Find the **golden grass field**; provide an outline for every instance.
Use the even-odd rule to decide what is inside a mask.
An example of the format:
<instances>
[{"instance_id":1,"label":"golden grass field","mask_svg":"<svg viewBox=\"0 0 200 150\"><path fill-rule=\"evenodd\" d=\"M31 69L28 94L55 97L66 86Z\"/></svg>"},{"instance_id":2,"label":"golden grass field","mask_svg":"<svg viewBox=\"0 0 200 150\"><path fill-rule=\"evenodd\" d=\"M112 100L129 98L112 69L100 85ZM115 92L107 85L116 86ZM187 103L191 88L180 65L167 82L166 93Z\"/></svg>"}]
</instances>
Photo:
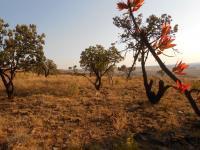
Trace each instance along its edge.
<instances>
[{"instance_id":1,"label":"golden grass field","mask_svg":"<svg viewBox=\"0 0 200 150\"><path fill-rule=\"evenodd\" d=\"M191 108L185 97L173 89L170 89L158 105L154 105L150 104L146 97L143 85L142 77L134 77L127 82L123 77L114 77L114 84L110 85L106 76L103 80L103 87L100 92L96 92L94 88L86 78L79 76L64 75L50 76L47 78L28 73L18 73L14 81L15 87L15 97L12 101L7 99L1 82L0 85L0 149L27 149L32 150L39 149L52 149L54 150L65 149L148 149L177 148L178 149L182 147L195 149L200 147L200 120L195 114ZM186 82L194 82L192 78Z\"/></svg>"}]
</instances>

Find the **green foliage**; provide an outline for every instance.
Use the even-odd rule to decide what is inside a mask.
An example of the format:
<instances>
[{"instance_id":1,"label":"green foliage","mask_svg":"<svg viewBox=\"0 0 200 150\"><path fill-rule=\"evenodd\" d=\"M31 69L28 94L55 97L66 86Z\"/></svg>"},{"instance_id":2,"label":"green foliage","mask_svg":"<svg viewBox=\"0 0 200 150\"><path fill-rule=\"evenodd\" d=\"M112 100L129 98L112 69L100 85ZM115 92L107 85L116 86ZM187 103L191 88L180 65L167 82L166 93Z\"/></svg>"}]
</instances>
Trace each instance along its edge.
<instances>
[{"instance_id":1,"label":"green foliage","mask_svg":"<svg viewBox=\"0 0 200 150\"><path fill-rule=\"evenodd\" d=\"M38 63L32 68L32 72L34 72L38 74L38 75L42 74L45 75L46 78L48 75L53 75L57 74L58 70L57 71L57 66L54 62L53 60L49 59L47 59L44 57L43 61L42 61Z\"/></svg>"},{"instance_id":2,"label":"green foliage","mask_svg":"<svg viewBox=\"0 0 200 150\"><path fill-rule=\"evenodd\" d=\"M56 74L57 72L57 66L54 62L53 60L49 59L47 59L45 63L47 67L49 70L49 74Z\"/></svg>"},{"instance_id":3,"label":"green foliage","mask_svg":"<svg viewBox=\"0 0 200 150\"><path fill-rule=\"evenodd\" d=\"M128 69L126 65L121 65L121 67L118 67L118 70L123 72L127 72Z\"/></svg>"},{"instance_id":4,"label":"green foliage","mask_svg":"<svg viewBox=\"0 0 200 150\"><path fill-rule=\"evenodd\" d=\"M126 44L126 50L130 50L133 51L134 64L135 66L135 62L140 59L140 50L145 50L147 49L145 45L143 43L140 37L140 35L132 21L127 12L126 14L124 14L120 17L117 16L113 18L113 21L114 25L121 29L123 31L120 36L120 40L121 42ZM170 23L172 22L172 18L170 15L164 14L163 14L159 17L158 17L155 15L150 15L144 22L142 21L143 17L142 14L139 14L135 19L140 29L147 38L150 41L148 42L152 44L157 40L158 40L161 35L162 25L165 22ZM172 37L174 36L175 38L175 34L178 30L178 26L177 24L171 29L170 33Z\"/></svg>"},{"instance_id":5,"label":"green foliage","mask_svg":"<svg viewBox=\"0 0 200 150\"><path fill-rule=\"evenodd\" d=\"M81 67L84 68L84 69L95 73L104 74L104 73L108 68L112 66L116 63L123 59L123 58L114 46L110 47L107 51L103 46L99 45L95 45L97 46L91 46L81 53L80 62Z\"/></svg>"},{"instance_id":6,"label":"green foliage","mask_svg":"<svg viewBox=\"0 0 200 150\"><path fill-rule=\"evenodd\" d=\"M2 69L4 65L3 59L5 59L2 51L4 50L5 44L5 37L7 37L8 28L8 24L5 23L4 20L3 21L0 17L0 68Z\"/></svg>"},{"instance_id":7,"label":"green foliage","mask_svg":"<svg viewBox=\"0 0 200 150\"><path fill-rule=\"evenodd\" d=\"M130 67L125 66L127 65L123 65L120 67L118 67L118 70L124 72L125 76L126 74L127 79L129 79L131 75L131 71L132 72L137 68L135 67L134 66L134 65Z\"/></svg>"},{"instance_id":8,"label":"green foliage","mask_svg":"<svg viewBox=\"0 0 200 150\"><path fill-rule=\"evenodd\" d=\"M15 71L18 69L30 70L34 65L42 60L44 56L43 50L44 40L45 35L44 34L38 35L35 25L17 25L14 30L9 29L8 28L7 33L8 34L4 35L3 48L0 53L0 63L4 65L2 67Z\"/></svg>"}]
</instances>

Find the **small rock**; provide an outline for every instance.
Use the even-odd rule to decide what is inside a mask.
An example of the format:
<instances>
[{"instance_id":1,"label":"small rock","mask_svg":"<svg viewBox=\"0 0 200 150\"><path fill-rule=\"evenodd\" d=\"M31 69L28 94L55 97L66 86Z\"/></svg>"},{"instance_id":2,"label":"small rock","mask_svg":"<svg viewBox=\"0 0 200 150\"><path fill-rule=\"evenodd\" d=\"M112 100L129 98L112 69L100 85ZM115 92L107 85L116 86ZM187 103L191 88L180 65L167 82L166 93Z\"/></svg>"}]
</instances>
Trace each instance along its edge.
<instances>
[{"instance_id":1,"label":"small rock","mask_svg":"<svg viewBox=\"0 0 200 150\"><path fill-rule=\"evenodd\" d=\"M59 150L59 148L57 147L53 147L52 150Z\"/></svg>"},{"instance_id":2,"label":"small rock","mask_svg":"<svg viewBox=\"0 0 200 150\"><path fill-rule=\"evenodd\" d=\"M183 114L185 112L181 111L178 111L179 114Z\"/></svg>"},{"instance_id":3,"label":"small rock","mask_svg":"<svg viewBox=\"0 0 200 150\"><path fill-rule=\"evenodd\" d=\"M126 111L133 112L140 108L140 105L136 104L132 105L126 109L128 110Z\"/></svg>"}]
</instances>

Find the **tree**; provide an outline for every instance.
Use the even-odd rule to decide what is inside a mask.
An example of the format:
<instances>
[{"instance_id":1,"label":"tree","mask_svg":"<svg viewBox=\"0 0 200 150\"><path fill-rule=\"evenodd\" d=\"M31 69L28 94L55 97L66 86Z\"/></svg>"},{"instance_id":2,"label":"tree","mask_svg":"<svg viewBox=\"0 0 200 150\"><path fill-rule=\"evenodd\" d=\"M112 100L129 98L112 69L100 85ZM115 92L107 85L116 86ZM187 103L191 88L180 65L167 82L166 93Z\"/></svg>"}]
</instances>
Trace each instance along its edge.
<instances>
[{"instance_id":1,"label":"tree","mask_svg":"<svg viewBox=\"0 0 200 150\"><path fill-rule=\"evenodd\" d=\"M108 71L106 74L108 78L109 84L111 84L113 87L113 77L115 74L115 70L117 69L116 66L112 66Z\"/></svg>"},{"instance_id":2,"label":"tree","mask_svg":"<svg viewBox=\"0 0 200 150\"><path fill-rule=\"evenodd\" d=\"M193 96L192 92L200 92L200 90L194 89L189 90L189 85L183 83L176 75L184 75L183 70L189 66L184 63L180 62L176 64L174 68L170 71L163 62L159 56L159 55L163 54L163 55L167 56L165 53L166 49L173 48L177 45L172 43L175 39L174 33L177 31L177 25L175 25L173 29L171 26L171 17L165 14L158 18L154 15L147 19L146 24L142 23L142 16L141 14L136 17L134 12L138 10L143 4L145 0L127 0L127 3L123 2L117 3L118 9L121 10L127 10L126 17L123 18L123 22L119 17L114 18L114 24L120 28L124 29L124 34L121 35L122 39L124 39L124 42L127 42L128 48L132 48L134 51L134 64L138 59L140 55L140 60L142 68L144 83L146 94L150 102L154 104L159 102L161 98L169 87L173 87L177 90L185 95L192 107L196 114L200 116L200 110ZM175 83L176 81L176 86L165 85L164 81L162 80L159 81L158 91L154 92L152 89L153 84L153 80L148 81L148 76L146 72L146 61L148 58L149 52L157 62L162 70L166 73L167 76L171 78ZM132 39L135 43L130 43Z\"/></svg>"},{"instance_id":3,"label":"tree","mask_svg":"<svg viewBox=\"0 0 200 150\"><path fill-rule=\"evenodd\" d=\"M54 62L53 60L44 58L42 62L40 62L36 65L35 66L32 71L38 74L38 75L43 74L44 74L45 77L48 77L49 75L53 75L57 73L57 66Z\"/></svg>"},{"instance_id":4,"label":"tree","mask_svg":"<svg viewBox=\"0 0 200 150\"><path fill-rule=\"evenodd\" d=\"M112 46L108 49L106 49L102 46L101 45L97 45L95 46L89 46L91 47L84 49L86 50L82 52L80 58L80 65L83 69L92 73L96 76L95 82L88 78L91 83L95 86L96 90L100 90L100 89L102 82L102 77L117 63L121 60L123 59L123 58L118 51L114 46Z\"/></svg>"},{"instance_id":5,"label":"tree","mask_svg":"<svg viewBox=\"0 0 200 150\"><path fill-rule=\"evenodd\" d=\"M127 72L128 69L126 65L121 65L121 67L118 67L118 70L123 72Z\"/></svg>"},{"instance_id":6,"label":"tree","mask_svg":"<svg viewBox=\"0 0 200 150\"><path fill-rule=\"evenodd\" d=\"M156 73L159 75L163 77L165 74L163 70L158 70Z\"/></svg>"},{"instance_id":7,"label":"tree","mask_svg":"<svg viewBox=\"0 0 200 150\"><path fill-rule=\"evenodd\" d=\"M74 65L73 68L74 75L75 74L77 73L77 65Z\"/></svg>"},{"instance_id":8,"label":"tree","mask_svg":"<svg viewBox=\"0 0 200 150\"><path fill-rule=\"evenodd\" d=\"M53 60L49 59L48 58L45 62L46 69L45 73L45 77L47 77L49 74L52 75L57 73L57 65L55 64Z\"/></svg>"},{"instance_id":9,"label":"tree","mask_svg":"<svg viewBox=\"0 0 200 150\"><path fill-rule=\"evenodd\" d=\"M114 24L118 27L122 29L123 29L123 33L121 35L121 41L122 43L126 43L127 47L125 48L128 50L133 50L133 63L131 67L131 71L130 69L127 74L127 78L129 78L131 74L131 73L135 66L137 61L141 63L143 75L144 85L146 92L148 98L151 103L158 103L167 90L170 86L168 85L164 85L164 83L161 79L159 82L159 89L157 93L153 90L153 80L148 81L148 77L145 66L148 57L150 52L147 46L144 44L143 39L140 38L140 31L144 32L145 35L147 39L151 44L152 45L154 45L156 41L160 38L162 29L162 25L164 22L171 23L172 19L170 15L164 14L159 17L158 17L154 15L149 16L146 20L144 24L142 21L143 18L141 13L135 19L135 21L140 28L141 29L137 29L129 16L129 14L125 14L121 17L115 17L114 20ZM175 39L175 34L178 30L178 25L175 25L174 27L170 29L170 35L174 37ZM163 54L167 56L169 56L163 53L165 52L163 50L157 49L156 52L157 55ZM175 48L174 51L176 52Z\"/></svg>"},{"instance_id":10,"label":"tree","mask_svg":"<svg viewBox=\"0 0 200 150\"><path fill-rule=\"evenodd\" d=\"M135 66L128 67L125 65L120 66L122 67L118 67L118 70L124 72L124 73L128 80L130 78L132 71L134 71L136 69Z\"/></svg>"},{"instance_id":11,"label":"tree","mask_svg":"<svg viewBox=\"0 0 200 150\"><path fill-rule=\"evenodd\" d=\"M13 97L14 89L13 80L15 76L17 70L31 70L32 67L39 62L41 62L44 56L43 48L45 35L43 34L39 35L37 32L36 27L35 25L18 25L13 29L8 29L8 25L3 22L5 21L1 20L0 23L0 55L0 72L1 78L6 89L6 91L8 98L12 98Z\"/></svg>"}]
</instances>

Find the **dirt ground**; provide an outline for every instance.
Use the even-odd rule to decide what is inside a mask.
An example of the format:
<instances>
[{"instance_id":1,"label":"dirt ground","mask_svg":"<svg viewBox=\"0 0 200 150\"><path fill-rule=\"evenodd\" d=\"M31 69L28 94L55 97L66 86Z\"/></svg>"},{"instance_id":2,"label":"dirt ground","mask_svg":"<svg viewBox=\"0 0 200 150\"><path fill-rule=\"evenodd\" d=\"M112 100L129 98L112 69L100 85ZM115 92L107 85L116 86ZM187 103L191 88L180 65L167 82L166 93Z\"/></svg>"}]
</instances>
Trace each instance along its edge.
<instances>
[{"instance_id":1,"label":"dirt ground","mask_svg":"<svg viewBox=\"0 0 200 150\"><path fill-rule=\"evenodd\" d=\"M0 84L0 149L26 149L33 150L37 149L41 150L46 149L58 150L63 149L104 149L159 149L200 149L200 118L194 113L185 97L174 89L170 89L162 99L159 104L153 105L147 100L143 86L143 82L141 77L134 77L127 82L123 77L115 77L113 85L109 84L108 78L104 78L102 91L96 92L91 84L84 77L64 75L51 76L47 78L30 74L19 74L14 81L15 87L15 97L12 101L7 99L2 84ZM192 82L192 78L191 81L187 80L187 82Z\"/></svg>"}]
</instances>

